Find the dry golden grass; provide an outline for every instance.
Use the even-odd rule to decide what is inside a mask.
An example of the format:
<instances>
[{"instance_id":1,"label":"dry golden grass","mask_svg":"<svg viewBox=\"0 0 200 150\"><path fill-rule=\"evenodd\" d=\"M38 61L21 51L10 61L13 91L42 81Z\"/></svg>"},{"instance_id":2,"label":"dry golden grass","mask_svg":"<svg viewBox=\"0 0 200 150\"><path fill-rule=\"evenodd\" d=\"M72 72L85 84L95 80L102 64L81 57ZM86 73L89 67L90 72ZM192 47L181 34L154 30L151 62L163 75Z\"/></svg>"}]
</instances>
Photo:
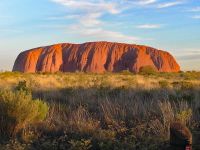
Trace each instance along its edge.
<instances>
[{"instance_id":1,"label":"dry golden grass","mask_svg":"<svg viewBox=\"0 0 200 150\"><path fill-rule=\"evenodd\" d=\"M119 74L121 73L113 74L109 73L103 74L95 74L73 73L60 73L52 74L48 73L40 74L26 74L14 73L10 73L4 72L6 73L0 73L0 88L11 88L16 85L19 81L24 80L26 80L31 87L37 89L35 88L49 89L70 88L70 87L74 88L81 87L85 88L98 87L100 86L116 88L117 87L137 88L140 87L144 89L160 88L159 87L159 81L164 80L165 80L171 84L172 83L176 81L181 81L185 80L185 78L175 74L176 75L170 75L173 77L168 78L164 77L168 75L151 76L147 76L130 74ZM200 80L195 78L188 81L195 85L200 85Z\"/></svg>"},{"instance_id":2,"label":"dry golden grass","mask_svg":"<svg viewBox=\"0 0 200 150\"><path fill-rule=\"evenodd\" d=\"M50 108L47 118L39 126L35 127L37 134L41 135L41 139L46 136L50 136L54 140L56 144L62 143L65 149L81 147L94 147L91 149L108 149L112 148L117 149L145 149L145 146L153 146L149 149L163 149L159 146L166 146L165 144L169 139L169 131L170 123L175 120L180 120L192 129L198 126L200 119L200 73L180 73L145 75L126 73L119 73L113 74L109 73L101 74L79 73L57 73L53 74L47 73L30 74L12 73L7 72L5 73L0 73L0 90L9 89L14 90L19 81L25 80L27 84L27 88L31 90L34 98L39 98L47 102ZM34 148L38 149L37 144L38 138ZM54 135L59 133L59 137ZM52 141L47 143L51 145Z\"/></svg>"}]
</instances>

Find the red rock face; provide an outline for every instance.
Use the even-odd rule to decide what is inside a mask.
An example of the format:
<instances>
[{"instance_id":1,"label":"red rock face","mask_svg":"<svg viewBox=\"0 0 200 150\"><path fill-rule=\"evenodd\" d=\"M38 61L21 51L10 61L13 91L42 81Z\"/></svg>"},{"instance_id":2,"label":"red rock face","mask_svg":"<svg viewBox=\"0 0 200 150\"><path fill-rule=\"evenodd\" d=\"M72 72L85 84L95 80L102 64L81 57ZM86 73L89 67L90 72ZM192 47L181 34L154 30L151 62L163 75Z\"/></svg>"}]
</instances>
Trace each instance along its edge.
<instances>
[{"instance_id":1,"label":"red rock face","mask_svg":"<svg viewBox=\"0 0 200 150\"><path fill-rule=\"evenodd\" d=\"M124 70L128 70L132 72L138 72L142 66L151 66L155 68L160 72L176 72L180 71L180 68L173 56L166 52L161 50L157 50L153 48L144 46L129 44L116 43L106 42L88 42L90 43L78 44L69 44L67 43L63 44L59 44L50 46L37 48L26 51L20 53L15 62L13 69L13 71L28 72L59 72L57 71L66 72L72 72L79 71L100 73L108 71L109 72L119 72Z\"/></svg>"}]
</instances>

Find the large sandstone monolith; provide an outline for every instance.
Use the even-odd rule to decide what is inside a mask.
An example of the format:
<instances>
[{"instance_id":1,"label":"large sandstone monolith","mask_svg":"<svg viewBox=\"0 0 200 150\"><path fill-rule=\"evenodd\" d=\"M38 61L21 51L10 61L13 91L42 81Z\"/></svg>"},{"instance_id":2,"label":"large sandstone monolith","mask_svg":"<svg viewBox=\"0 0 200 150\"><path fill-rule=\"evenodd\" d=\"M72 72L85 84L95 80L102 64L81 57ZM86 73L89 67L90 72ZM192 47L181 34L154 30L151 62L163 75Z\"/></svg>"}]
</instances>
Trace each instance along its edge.
<instances>
[{"instance_id":1,"label":"large sandstone monolith","mask_svg":"<svg viewBox=\"0 0 200 150\"><path fill-rule=\"evenodd\" d=\"M173 56L168 52L145 46L130 44L117 43L107 42L89 42L82 44L70 44L68 43L52 45L52 46L41 47L25 51L19 54L17 58L13 67L13 71L28 72L59 72L57 71L66 72L73 72L77 71L90 72L100 73L105 72L119 72L124 70L128 70L132 72L139 72L140 68L147 66L151 66L160 72L179 72L180 68Z\"/></svg>"}]
</instances>

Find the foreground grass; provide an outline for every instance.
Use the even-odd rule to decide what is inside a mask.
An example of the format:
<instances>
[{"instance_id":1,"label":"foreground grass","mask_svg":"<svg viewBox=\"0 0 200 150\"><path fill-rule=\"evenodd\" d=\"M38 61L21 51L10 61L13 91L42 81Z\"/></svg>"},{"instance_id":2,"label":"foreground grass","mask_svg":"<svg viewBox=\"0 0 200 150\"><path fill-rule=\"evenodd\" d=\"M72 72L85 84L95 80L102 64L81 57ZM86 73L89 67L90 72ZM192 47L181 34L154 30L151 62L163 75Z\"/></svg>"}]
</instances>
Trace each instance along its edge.
<instances>
[{"instance_id":1,"label":"foreground grass","mask_svg":"<svg viewBox=\"0 0 200 150\"><path fill-rule=\"evenodd\" d=\"M8 138L10 140L1 140L1 149L76 149L128 149L164 149L168 147L169 133L169 126L171 121L179 119L188 126L192 130L196 130L199 128L200 114L200 73L196 72L178 73L166 73L150 75L135 75L128 72L113 74L109 73L101 74L68 73L42 74L26 74L6 72L0 74L0 91L6 90L15 93L17 88L25 92L30 92L33 98L42 100L49 105L49 109L46 119L38 123L33 123L25 127L17 136ZM26 80L25 84L18 84L20 81Z\"/></svg>"}]
</instances>

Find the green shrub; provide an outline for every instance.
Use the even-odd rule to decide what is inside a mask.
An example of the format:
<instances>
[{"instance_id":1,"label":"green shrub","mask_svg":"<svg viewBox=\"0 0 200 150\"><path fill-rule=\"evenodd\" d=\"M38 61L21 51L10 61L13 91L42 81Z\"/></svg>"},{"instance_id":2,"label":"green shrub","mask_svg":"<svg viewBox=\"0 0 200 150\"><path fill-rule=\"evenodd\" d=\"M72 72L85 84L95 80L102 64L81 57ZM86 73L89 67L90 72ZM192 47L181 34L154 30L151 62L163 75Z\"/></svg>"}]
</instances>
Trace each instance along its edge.
<instances>
[{"instance_id":1,"label":"green shrub","mask_svg":"<svg viewBox=\"0 0 200 150\"><path fill-rule=\"evenodd\" d=\"M92 145L91 144L91 140L90 139L86 140L84 139L80 139L82 140L73 140L69 141L70 145L71 145L70 150L87 150L91 149Z\"/></svg>"},{"instance_id":2,"label":"green shrub","mask_svg":"<svg viewBox=\"0 0 200 150\"><path fill-rule=\"evenodd\" d=\"M15 87L15 90L19 91L23 91L27 93L30 93L31 92L30 87L29 89L25 80L23 81L19 81L18 85Z\"/></svg>"},{"instance_id":3,"label":"green shrub","mask_svg":"<svg viewBox=\"0 0 200 150\"><path fill-rule=\"evenodd\" d=\"M14 77L18 77L22 75L21 74L20 72L12 72L6 71L4 72L0 72L0 77L1 79L5 79Z\"/></svg>"},{"instance_id":4,"label":"green shrub","mask_svg":"<svg viewBox=\"0 0 200 150\"><path fill-rule=\"evenodd\" d=\"M32 99L32 95L27 93L23 91L18 91L14 92L10 91L0 91L0 119L1 117L0 124L0 135L4 137L15 136L19 131L27 126L27 125L41 121L45 118L48 111L48 107L46 103L43 102L38 99L34 100Z\"/></svg>"},{"instance_id":5,"label":"green shrub","mask_svg":"<svg viewBox=\"0 0 200 150\"><path fill-rule=\"evenodd\" d=\"M186 89L192 89L196 86L191 82L185 81L182 81L178 82L173 82L172 84L174 88L185 90Z\"/></svg>"},{"instance_id":6,"label":"green shrub","mask_svg":"<svg viewBox=\"0 0 200 150\"><path fill-rule=\"evenodd\" d=\"M14 139L10 140L8 143L4 144L0 144L0 150L27 150L28 148L29 147L25 144L20 143L18 140Z\"/></svg>"},{"instance_id":7,"label":"green shrub","mask_svg":"<svg viewBox=\"0 0 200 150\"><path fill-rule=\"evenodd\" d=\"M161 80L160 82L159 80L159 84L161 88L165 88L169 87L169 82L165 80Z\"/></svg>"},{"instance_id":8,"label":"green shrub","mask_svg":"<svg viewBox=\"0 0 200 150\"><path fill-rule=\"evenodd\" d=\"M192 71L188 71L186 72L185 72L181 75L183 76L185 80L195 80L195 79L199 80L200 78L200 72Z\"/></svg>"},{"instance_id":9,"label":"green shrub","mask_svg":"<svg viewBox=\"0 0 200 150\"><path fill-rule=\"evenodd\" d=\"M127 68L127 70L123 70L119 73L121 74L124 75L133 75L132 71L131 73Z\"/></svg>"},{"instance_id":10,"label":"green shrub","mask_svg":"<svg viewBox=\"0 0 200 150\"><path fill-rule=\"evenodd\" d=\"M157 73L157 69L155 67L151 66L144 66L139 69L139 73L145 75L155 75Z\"/></svg>"},{"instance_id":11,"label":"green shrub","mask_svg":"<svg viewBox=\"0 0 200 150\"><path fill-rule=\"evenodd\" d=\"M184 81L181 83L181 88L184 89L191 89L195 87L195 85L193 83Z\"/></svg>"},{"instance_id":12,"label":"green shrub","mask_svg":"<svg viewBox=\"0 0 200 150\"><path fill-rule=\"evenodd\" d=\"M183 110L177 113L175 117L177 117L175 118L185 124L191 119L192 115L192 110L190 109L185 109L187 110Z\"/></svg>"}]
</instances>

